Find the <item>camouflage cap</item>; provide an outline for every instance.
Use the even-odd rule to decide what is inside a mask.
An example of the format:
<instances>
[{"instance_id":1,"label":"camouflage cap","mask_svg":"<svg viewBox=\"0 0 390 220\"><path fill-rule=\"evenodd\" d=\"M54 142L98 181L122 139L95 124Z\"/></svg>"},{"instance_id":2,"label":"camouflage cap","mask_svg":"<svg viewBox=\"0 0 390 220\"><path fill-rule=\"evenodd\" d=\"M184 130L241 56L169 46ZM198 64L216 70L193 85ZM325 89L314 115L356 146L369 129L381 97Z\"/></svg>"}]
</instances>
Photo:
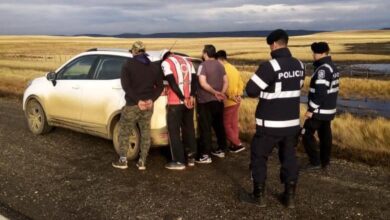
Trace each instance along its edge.
<instances>
[{"instance_id":1,"label":"camouflage cap","mask_svg":"<svg viewBox=\"0 0 390 220\"><path fill-rule=\"evenodd\" d=\"M130 52L137 53L141 51L145 51L146 50L145 47L144 43L141 41L138 41L134 42L131 49L130 48Z\"/></svg>"}]
</instances>

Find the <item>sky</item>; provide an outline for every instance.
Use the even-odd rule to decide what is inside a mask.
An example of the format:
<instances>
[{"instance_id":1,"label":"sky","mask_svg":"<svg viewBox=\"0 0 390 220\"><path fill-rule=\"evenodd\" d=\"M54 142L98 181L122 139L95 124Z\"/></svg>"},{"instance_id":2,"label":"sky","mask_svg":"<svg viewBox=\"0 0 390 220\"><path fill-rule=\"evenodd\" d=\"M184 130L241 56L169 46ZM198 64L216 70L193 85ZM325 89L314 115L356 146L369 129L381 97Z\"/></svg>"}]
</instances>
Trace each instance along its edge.
<instances>
[{"instance_id":1,"label":"sky","mask_svg":"<svg viewBox=\"0 0 390 220\"><path fill-rule=\"evenodd\" d=\"M48 34L57 35L92 34L150 33L183 32L232 31L257 30L270 30L279 28L290 29L325 30L378 29L390 26L390 0L361 0L351 1L347 0L331 1L305 0L276 1L266 0L171 0L167 1L159 0L35 0L0 0L0 34Z\"/></svg>"}]
</instances>

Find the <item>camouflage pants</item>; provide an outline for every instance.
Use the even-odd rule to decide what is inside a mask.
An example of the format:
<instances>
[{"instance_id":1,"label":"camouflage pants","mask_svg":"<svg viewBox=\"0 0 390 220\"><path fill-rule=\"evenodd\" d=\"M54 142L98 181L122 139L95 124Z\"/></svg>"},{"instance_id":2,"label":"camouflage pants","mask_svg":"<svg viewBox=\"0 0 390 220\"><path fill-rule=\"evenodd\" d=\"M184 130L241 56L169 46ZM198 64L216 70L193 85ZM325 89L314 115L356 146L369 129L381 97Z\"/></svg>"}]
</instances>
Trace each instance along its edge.
<instances>
[{"instance_id":1,"label":"camouflage pants","mask_svg":"<svg viewBox=\"0 0 390 220\"><path fill-rule=\"evenodd\" d=\"M140 160L146 161L150 147L151 143L150 130L151 132L151 118L154 110L141 111L137 106L125 106L122 110L121 117L119 123L120 128L119 133L119 142L120 146L119 157L126 157L129 145L129 138L135 128L136 130L138 124L140 131Z\"/></svg>"}]
</instances>

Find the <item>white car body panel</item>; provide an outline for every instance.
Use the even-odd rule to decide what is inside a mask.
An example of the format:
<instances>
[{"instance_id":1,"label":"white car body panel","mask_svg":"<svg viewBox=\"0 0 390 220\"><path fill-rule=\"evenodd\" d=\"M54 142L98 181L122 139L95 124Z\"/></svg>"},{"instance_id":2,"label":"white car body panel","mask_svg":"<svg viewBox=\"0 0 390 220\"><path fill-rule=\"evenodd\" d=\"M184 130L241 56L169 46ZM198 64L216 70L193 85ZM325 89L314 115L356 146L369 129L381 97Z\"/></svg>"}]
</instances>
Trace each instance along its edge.
<instances>
[{"instance_id":1,"label":"white car body panel","mask_svg":"<svg viewBox=\"0 0 390 220\"><path fill-rule=\"evenodd\" d=\"M23 110L25 110L28 99L33 97L39 101L45 111L49 125L64 127L106 138L112 140L112 127L111 123L114 118L119 115L126 102L124 98L125 94L121 85L120 79L102 80L91 79L83 80L64 80L58 79L55 86L45 77L41 77L33 80L25 91L23 99ZM154 113L151 120L152 136L152 144L163 145L167 144L166 112L167 96L161 96L155 101L154 108ZM129 52L121 51L92 51L82 53L74 57L57 69L56 74L73 61L86 55L107 55L131 58L132 56ZM156 61L160 60L160 51L155 52L148 52L151 61Z\"/></svg>"}]
</instances>

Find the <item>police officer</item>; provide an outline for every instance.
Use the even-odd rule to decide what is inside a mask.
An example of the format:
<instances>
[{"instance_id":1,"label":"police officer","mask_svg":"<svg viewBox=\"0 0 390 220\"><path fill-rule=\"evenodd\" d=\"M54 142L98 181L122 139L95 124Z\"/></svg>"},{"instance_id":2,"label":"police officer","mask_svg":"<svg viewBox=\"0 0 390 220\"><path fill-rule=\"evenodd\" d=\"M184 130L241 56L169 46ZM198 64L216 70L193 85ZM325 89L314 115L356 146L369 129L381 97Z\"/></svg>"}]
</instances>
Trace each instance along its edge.
<instances>
[{"instance_id":1,"label":"police officer","mask_svg":"<svg viewBox=\"0 0 390 220\"><path fill-rule=\"evenodd\" d=\"M252 141L251 148L251 168L253 183L253 192L249 194L241 194L241 201L254 203L262 207L266 206L264 197L267 172L267 160L276 144L279 148L279 157L281 164L280 174L281 182L285 184L285 190L283 194L283 201L286 206L290 208L295 208L294 202L295 192L298 176L298 166L296 156L296 151L297 139L300 128L300 121L299 117L300 107L300 96L305 74L305 68L303 63L297 59L293 57L290 51L287 47L288 41L288 34L283 30L279 29L272 32L267 38L267 43L270 47L271 51L272 60L260 64L259 68L246 85L246 92L249 97L259 97L260 100L256 112L256 133Z\"/></svg>"},{"instance_id":2,"label":"police officer","mask_svg":"<svg viewBox=\"0 0 390 220\"><path fill-rule=\"evenodd\" d=\"M304 129L302 129L304 147L307 154L308 154L310 163L306 166L306 170L314 170L328 167L330 160L332 141L331 122L334 118L336 111L336 105L339 88L339 73L329 54L330 49L326 42L315 42L311 46L313 53L315 71L311 77L310 88L308 98L308 109L305 115L306 120L304 124ZM317 149L318 148L314 134L317 130L320 143L320 154Z\"/></svg>"}]
</instances>

